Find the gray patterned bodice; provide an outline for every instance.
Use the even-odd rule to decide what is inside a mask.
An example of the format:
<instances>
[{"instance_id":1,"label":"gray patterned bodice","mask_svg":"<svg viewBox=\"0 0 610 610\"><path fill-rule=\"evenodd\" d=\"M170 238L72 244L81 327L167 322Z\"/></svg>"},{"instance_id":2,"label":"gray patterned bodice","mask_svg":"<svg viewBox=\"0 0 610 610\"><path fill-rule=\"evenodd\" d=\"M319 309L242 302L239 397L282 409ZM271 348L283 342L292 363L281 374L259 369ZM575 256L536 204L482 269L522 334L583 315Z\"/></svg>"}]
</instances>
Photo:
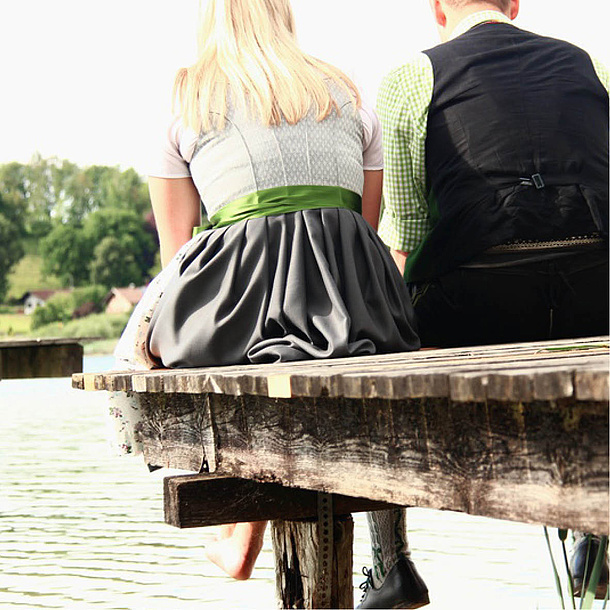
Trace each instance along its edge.
<instances>
[{"instance_id":1,"label":"gray patterned bodice","mask_svg":"<svg viewBox=\"0 0 610 610\"><path fill-rule=\"evenodd\" d=\"M190 166L191 175L200 194L208 216L212 216L227 203L254 192L281 186L306 185L338 186L362 195L363 183L362 122L361 117L345 94L337 91L334 98L340 101L340 113L334 112L321 122L316 121L315 113L311 112L294 126L284 122L278 126L265 126L243 112L228 110L225 130L201 133Z\"/></svg>"}]
</instances>

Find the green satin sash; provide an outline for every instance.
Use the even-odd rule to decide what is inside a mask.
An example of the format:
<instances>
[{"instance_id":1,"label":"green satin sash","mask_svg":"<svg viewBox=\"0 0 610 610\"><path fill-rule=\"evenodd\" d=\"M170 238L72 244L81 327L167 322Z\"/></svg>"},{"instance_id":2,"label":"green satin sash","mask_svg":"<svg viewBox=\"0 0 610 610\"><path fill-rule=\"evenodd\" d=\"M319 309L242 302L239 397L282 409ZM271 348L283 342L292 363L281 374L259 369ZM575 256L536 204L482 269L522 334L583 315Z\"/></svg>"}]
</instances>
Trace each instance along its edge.
<instances>
[{"instance_id":1,"label":"green satin sash","mask_svg":"<svg viewBox=\"0 0 610 610\"><path fill-rule=\"evenodd\" d=\"M276 187L255 192L235 200L224 206L216 213L210 217L209 224L193 228L193 236L207 229L223 227L243 220L287 213L309 209L328 208L344 208L361 213L361 196L350 190L335 186L309 185L295 185L291 186Z\"/></svg>"}]
</instances>

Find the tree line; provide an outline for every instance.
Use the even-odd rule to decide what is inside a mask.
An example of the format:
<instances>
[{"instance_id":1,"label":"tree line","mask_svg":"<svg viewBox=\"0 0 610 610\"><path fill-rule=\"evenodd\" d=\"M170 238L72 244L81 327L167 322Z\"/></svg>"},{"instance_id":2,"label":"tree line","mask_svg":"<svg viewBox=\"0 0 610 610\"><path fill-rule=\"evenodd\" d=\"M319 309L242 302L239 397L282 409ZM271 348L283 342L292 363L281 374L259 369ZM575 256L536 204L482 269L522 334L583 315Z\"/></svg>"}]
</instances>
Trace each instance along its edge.
<instances>
[{"instance_id":1,"label":"tree line","mask_svg":"<svg viewBox=\"0 0 610 610\"><path fill-rule=\"evenodd\" d=\"M95 284L107 287L144 283L158 267L156 256L158 249L155 226L150 208L147 185L134 169L121 170L117 167L101 166L80 167L69 161L35 155L27 165L15 162L0 165L0 303L4 301L8 288L8 273L27 251L42 255L43 273L56 275L64 286L76 287Z\"/></svg>"}]
</instances>

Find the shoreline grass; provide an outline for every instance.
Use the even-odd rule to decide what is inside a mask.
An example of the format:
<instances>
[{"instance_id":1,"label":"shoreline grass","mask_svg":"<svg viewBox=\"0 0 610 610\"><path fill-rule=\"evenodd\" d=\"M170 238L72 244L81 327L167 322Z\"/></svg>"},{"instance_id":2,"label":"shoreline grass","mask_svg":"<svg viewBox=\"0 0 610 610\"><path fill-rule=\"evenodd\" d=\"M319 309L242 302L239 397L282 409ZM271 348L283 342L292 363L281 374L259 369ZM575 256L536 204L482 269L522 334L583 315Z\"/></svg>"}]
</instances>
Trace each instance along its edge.
<instances>
[{"instance_id":1,"label":"shoreline grass","mask_svg":"<svg viewBox=\"0 0 610 610\"><path fill-rule=\"evenodd\" d=\"M97 340L90 342L84 342L84 356L112 356L118 340L119 339L112 339L107 339Z\"/></svg>"},{"instance_id":2,"label":"shoreline grass","mask_svg":"<svg viewBox=\"0 0 610 610\"><path fill-rule=\"evenodd\" d=\"M111 355L122 332L129 318L130 313L116 314L94 314L64 323L56 322L31 330L31 317L24 314L8 313L0 315L0 340L12 338L75 338L83 340L84 354L88 356L104 356Z\"/></svg>"},{"instance_id":3,"label":"shoreline grass","mask_svg":"<svg viewBox=\"0 0 610 610\"><path fill-rule=\"evenodd\" d=\"M30 334L31 326L31 317L22 313L0 313L0 337L28 336Z\"/></svg>"}]
</instances>

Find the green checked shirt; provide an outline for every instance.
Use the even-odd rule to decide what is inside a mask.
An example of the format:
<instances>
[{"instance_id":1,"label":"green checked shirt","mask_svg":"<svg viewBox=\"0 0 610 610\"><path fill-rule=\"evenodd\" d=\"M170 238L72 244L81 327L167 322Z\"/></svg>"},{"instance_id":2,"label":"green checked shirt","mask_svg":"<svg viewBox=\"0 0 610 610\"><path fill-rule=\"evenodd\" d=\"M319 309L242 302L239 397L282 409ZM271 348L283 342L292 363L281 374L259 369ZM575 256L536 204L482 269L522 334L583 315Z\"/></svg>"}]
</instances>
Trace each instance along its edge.
<instances>
[{"instance_id":1,"label":"green checked shirt","mask_svg":"<svg viewBox=\"0 0 610 610\"><path fill-rule=\"evenodd\" d=\"M384 207L379 226L379 235L390 248L406 252L414 250L423 240L431 228L427 203L428 195L426 187L425 148L427 129L427 115L434 88L434 77L432 65L427 55L419 53L409 62L391 72L382 82L379 93L377 107L383 131L384 165ZM453 39L475 26L488 21L511 23L510 19L500 12L491 10L474 13L459 23L451 35ZM610 75L601 63L592 59L597 74L606 90L610 89Z\"/></svg>"}]
</instances>

